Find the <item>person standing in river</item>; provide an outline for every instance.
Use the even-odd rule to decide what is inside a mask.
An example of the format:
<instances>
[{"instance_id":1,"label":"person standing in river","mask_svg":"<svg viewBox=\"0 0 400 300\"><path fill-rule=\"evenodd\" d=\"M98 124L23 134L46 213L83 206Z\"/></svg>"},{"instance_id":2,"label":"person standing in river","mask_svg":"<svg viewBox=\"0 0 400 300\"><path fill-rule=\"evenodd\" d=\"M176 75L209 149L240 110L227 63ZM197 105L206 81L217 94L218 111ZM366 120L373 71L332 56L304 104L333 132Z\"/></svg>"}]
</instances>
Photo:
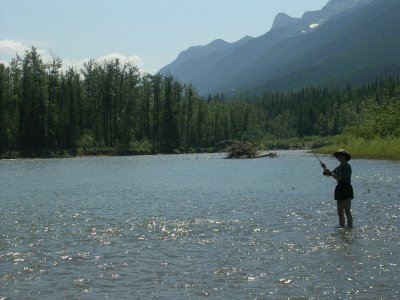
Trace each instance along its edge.
<instances>
[{"instance_id":1,"label":"person standing in river","mask_svg":"<svg viewBox=\"0 0 400 300\"><path fill-rule=\"evenodd\" d=\"M351 212L351 202L354 197L353 188L351 184L351 180L352 170L350 164L347 162L351 160L351 156L345 149L341 149L333 154L340 163L341 164L332 171L328 169L324 163L321 163L321 166L324 170L323 175L337 179L337 185L335 189L334 196L335 200L337 200L337 208L339 219L339 226L343 228L345 225L345 217L346 215L348 228L353 228L353 220Z\"/></svg>"}]
</instances>

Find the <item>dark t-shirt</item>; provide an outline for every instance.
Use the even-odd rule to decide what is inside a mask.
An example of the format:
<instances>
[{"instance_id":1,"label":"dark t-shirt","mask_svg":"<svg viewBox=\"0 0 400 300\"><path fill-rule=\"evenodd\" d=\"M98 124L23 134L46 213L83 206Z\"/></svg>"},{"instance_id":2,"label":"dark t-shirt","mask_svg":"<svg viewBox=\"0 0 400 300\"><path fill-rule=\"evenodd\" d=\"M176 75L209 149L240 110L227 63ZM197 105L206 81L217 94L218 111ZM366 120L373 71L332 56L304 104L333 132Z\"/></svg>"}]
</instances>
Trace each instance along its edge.
<instances>
[{"instance_id":1,"label":"dark t-shirt","mask_svg":"<svg viewBox=\"0 0 400 300\"><path fill-rule=\"evenodd\" d=\"M340 183L351 183L351 179L352 171L350 164L346 163L341 164L333 170L333 174L334 173L341 178Z\"/></svg>"}]
</instances>

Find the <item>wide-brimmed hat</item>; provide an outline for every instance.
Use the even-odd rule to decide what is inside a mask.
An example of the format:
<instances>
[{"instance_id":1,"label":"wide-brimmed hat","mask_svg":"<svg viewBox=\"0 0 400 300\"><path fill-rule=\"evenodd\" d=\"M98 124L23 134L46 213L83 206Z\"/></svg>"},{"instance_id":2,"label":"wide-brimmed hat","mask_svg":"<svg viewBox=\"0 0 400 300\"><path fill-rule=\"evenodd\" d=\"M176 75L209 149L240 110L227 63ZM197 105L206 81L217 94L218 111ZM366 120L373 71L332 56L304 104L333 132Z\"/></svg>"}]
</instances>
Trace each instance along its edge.
<instances>
[{"instance_id":1,"label":"wide-brimmed hat","mask_svg":"<svg viewBox=\"0 0 400 300\"><path fill-rule=\"evenodd\" d=\"M332 154L337 158L339 156L345 156L347 161L350 161L351 159L351 155L344 149L340 149L334 153Z\"/></svg>"}]
</instances>

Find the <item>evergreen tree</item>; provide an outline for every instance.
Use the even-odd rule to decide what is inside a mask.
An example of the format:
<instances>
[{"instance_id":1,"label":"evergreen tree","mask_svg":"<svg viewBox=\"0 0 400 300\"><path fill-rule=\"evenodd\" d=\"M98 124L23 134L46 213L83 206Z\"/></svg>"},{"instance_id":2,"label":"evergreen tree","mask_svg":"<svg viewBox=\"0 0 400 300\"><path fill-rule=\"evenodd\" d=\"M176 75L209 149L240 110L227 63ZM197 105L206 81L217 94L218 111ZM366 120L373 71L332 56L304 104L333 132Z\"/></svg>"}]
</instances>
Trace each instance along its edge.
<instances>
[{"instance_id":1,"label":"evergreen tree","mask_svg":"<svg viewBox=\"0 0 400 300\"><path fill-rule=\"evenodd\" d=\"M305 88L295 92L265 92L261 98L229 99L222 94L210 95L204 100L192 85L183 85L170 76L141 74L135 65L123 64L117 59L99 63L93 60L87 61L79 72L72 68L65 72L61 71L62 60L55 55L49 63L44 63L36 48L32 47L22 57L16 56L8 67L0 62L0 153L19 151L34 154L53 151L65 151L89 153L112 151L119 153L137 152L136 146L144 145L146 152L171 152L177 149L211 147L222 140L237 139L260 139L266 135L284 139L297 136L316 135L335 135L344 132L365 138L384 137L399 137L399 115L400 79L396 78L379 79L359 87L347 87L341 90L325 88Z\"/></svg>"}]
</instances>

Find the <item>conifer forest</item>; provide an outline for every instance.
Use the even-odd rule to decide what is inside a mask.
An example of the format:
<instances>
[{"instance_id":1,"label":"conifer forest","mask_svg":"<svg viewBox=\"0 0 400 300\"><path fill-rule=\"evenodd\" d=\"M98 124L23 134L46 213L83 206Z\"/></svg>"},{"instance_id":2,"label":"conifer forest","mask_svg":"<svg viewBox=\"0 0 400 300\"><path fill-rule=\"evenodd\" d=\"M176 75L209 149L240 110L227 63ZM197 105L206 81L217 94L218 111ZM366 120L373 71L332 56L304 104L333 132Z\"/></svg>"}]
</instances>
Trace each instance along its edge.
<instances>
[{"instance_id":1,"label":"conifer forest","mask_svg":"<svg viewBox=\"0 0 400 300\"><path fill-rule=\"evenodd\" d=\"M117 59L101 62L90 60L79 70L71 68L66 71L62 69L63 60L54 55L51 62L45 62L34 46L21 57L17 55L8 66L0 63L0 152L4 158L18 152L23 156L51 156L55 153L67 153L71 155L163 153L179 153L189 151L212 151L217 143L223 140L252 140L256 142L267 139L284 139L308 136L331 136L346 134L371 139L378 137L400 138L400 115L400 82L398 78L384 78L355 87L311 87L293 91L280 92L268 91L258 95L247 92L229 96L219 94L201 97L194 86L181 83L171 76L141 74L138 68L129 64L123 64Z\"/></svg>"}]
</instances>

